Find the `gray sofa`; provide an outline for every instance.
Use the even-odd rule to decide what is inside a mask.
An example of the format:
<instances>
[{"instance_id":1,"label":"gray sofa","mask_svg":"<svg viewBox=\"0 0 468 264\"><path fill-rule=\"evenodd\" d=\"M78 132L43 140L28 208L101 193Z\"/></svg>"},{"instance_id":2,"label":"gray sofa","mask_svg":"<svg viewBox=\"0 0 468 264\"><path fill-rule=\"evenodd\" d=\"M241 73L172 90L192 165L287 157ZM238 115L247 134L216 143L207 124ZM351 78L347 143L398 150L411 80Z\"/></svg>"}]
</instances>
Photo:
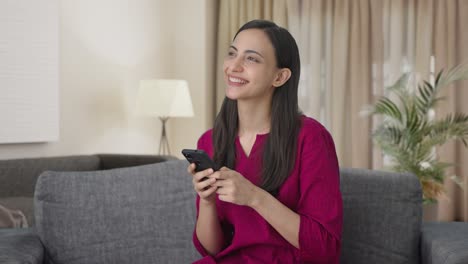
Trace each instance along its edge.
<instances>
[{"instance_id":1,"label":"gray sofa","mask_svg":"<svg viewBox=\"0 0 468 264\"><path fill-rule=\"evenodd\" d=\"M175 160L161 163L99 171L71 172L58 172L48 171L42 174L36 184L34 199L36 226L30 229L12 229L0 230L0 263L189 263L199 258L192 245L191 239L195 220L194 193L190 178L186 171L187 161ZM421 190L417 178L411 175L355 169L341 169L341 187L344 204L344 225L341 263L436 263L468 263L468 228L466 223L421 223Z\"/></svg>"},{"instance_id":2,"label":"gray sofa","mask_svg":"<svg viewBox=\"0 0 468 264\"><path fill-rule=\"evenodd\" d=\"M34 226L33 207L33 200L34 190L37 179L41 173L47 170L58 171L93 171L141 165L160 162L170 160L175 158L171 156L141 155L122 154L98 154L94 155L78 155L72 156L50 157L28 158L18 159L0 160L0 204L11 209L20 210L26 217L29 226Z\"/></svg>"}]
</instances>

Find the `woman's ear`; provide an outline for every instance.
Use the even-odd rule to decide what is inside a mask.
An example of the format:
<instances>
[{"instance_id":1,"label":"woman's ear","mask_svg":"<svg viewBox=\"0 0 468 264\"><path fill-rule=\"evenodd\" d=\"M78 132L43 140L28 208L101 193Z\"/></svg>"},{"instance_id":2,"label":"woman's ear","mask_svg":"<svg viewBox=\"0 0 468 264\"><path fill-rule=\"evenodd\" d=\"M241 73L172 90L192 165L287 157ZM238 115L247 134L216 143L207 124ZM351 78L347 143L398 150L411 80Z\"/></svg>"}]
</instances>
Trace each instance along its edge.
<instances>
[{"instance_id":1,"label":"woman's ear","mask_svg":"<svg viewBox=\"0 0 468 264\"><path fill-rule=\"evenodd\" d=\"M275 79L273 83L274 88L275 87L279 87L283 85L284 83L288 81L291 76L291 70L288 68L282 68L281 70L280 68Z\"/></svg>"}]
</instances>

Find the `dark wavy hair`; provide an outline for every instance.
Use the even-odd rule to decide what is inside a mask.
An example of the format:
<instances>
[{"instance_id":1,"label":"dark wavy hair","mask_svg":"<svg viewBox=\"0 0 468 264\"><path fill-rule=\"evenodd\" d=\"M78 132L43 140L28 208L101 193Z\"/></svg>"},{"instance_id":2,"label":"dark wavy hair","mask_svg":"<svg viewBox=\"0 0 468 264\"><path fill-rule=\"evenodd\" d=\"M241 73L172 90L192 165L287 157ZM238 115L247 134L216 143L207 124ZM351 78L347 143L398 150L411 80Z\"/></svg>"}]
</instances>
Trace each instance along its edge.
<instances>
[{"instance_id":1,"label":"dark wavy hair","mask_svg":"<svg viewBox=\"0 0 468 264\"><path fill-rule=\"evenodd\" d=\"M298 106L298 88L300 73L300 61L298 47L292 35L285 29L270 21L262 20L254 20L245 24L239 29L234 38L241 32L248 29L260 29L266 33L275 50L276 63L278 68L289 68L291 72L290 79L280 87L276 87L272 97L270 133L264 146L261 181L261 188L276 196L280 187L287 178L294 167L297 148L297 139L301 124L300 117L301 113ZM217 165L234 169L236 157L235 141L238 131L238 116L237 101L225 97L219 113L215 120L213 131L214 160Z\"/></svg>"}]
</instances>

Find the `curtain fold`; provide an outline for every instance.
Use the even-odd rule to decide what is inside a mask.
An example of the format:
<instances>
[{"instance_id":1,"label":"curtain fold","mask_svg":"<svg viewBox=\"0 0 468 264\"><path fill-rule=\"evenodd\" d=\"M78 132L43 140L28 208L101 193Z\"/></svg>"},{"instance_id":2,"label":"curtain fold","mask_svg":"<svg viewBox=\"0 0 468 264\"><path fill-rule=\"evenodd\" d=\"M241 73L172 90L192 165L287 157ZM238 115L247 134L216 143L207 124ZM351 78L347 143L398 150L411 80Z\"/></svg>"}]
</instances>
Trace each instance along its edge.
<instances>
[{"instance_id":1,"label":"curtain fold","mask_svg":"<svg viewBox=\"0 0 468 264\"><path fill-rule=\"evenodd\" d=\"M457 175L462 176L463 190L459 189L457 198L459 202L458 208L461 208L458 213L458 218L464 221L468 221L468 149L459 143L457 150L457 158L458 170ZM457 12L458 12L457 16L458 20L456 28L457 29L456 33L458 37L456 48L459 53L459 61L462 63L468 63L468 33L466 30L466 25L468 25L468 1L458 1ZM465 103L468 98L468 79L459 84L459 88L457 92L456 100L457 104L457 111L468 113L468 104Z\"/></svg>"},{"instance_id":2,"label":"curtain fold","mask_svg":"<svg viewBox=\"0 0 468 264\"><path fill-rule=\"evenodd\" d=\"M371 165L371 148L372 144L371 135L371 121L369 117L364 117L359 114L364 105L371 103L372 97L372 67L371 52L372 48L370 39L372 31L370 17L370 5L368 0L358 0L351 8L351 15L350 52L348 67L349 84L347 93L344 98L349 100L349 105L346 110L351 114L351 118L346 120L345 125L345 131L343 131L347 137L345 139L347 153L351 153L351 158L348 162L351 166L369 168ZM351 133L346 132L346 128L350 128Z\"/></svg>"},{"instance_id":3,"label":"curtain fold","mask_svg":"<svg viewBox=\"0 0 468 264\"><path fill-rule=\"evenodd\" d=\"M302 111L320 121L329 129L333 136L341 166L352 167L372 167L371 121L370 117L361 117L359 113L363 105L370 104L372 96L372 71L371 54L373 43L371 39L373 31L371 20L371 1L367 0L348 1L344 0L327 1L323 0L314 1L288 1L289 19L289 29L296 39L300 48L301 56L301 80L299 90L299 101Z\"/></svg>"}]
</instances>

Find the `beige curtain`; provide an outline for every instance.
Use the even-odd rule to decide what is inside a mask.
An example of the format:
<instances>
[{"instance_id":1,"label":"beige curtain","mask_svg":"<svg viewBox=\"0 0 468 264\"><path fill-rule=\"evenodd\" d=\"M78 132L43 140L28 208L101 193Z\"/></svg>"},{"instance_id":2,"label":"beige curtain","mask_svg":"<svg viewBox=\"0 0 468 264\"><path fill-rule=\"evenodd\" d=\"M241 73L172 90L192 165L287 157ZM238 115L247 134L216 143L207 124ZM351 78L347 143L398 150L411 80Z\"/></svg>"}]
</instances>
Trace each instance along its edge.
<instances>
[{"instance_id":1,"label":"beige curtain","mask_svg":"<svg viewBox=\"0 0 468 264\"><path fill-rule=\"evenodd\" d=\"M468 26L468 1L464 0L434 0L433 19L432 23L434 29L431 38L436 65L436 72L459 64L468 62L468 32L466 27ZM449 143L438 151L439 159L456 164L455 168L451 169L448 173L460 176L462 188L453 181L448 179L445 183L448 199L444 199L438 203L438 220L445 221L457 220L468 221L468 150L464 147L462 143ZM452 87L446 87L443 95L447 98L436 111L437 115L444 116L448 113L459 112L468 113L468 81L455 83Z\"/></svg>"},{"instance_id":2,"label":"beige curtain","mask_svg":"<svg viewBox=\"0 0 468 264\"><path fill-rule=\"evenodd\" d=\"M289 19L289 29L296 39L300 48L302 72L299 93L300 107L304 113L315 118L323 123L332 132L341 166L370 168L372 163L371 139L370 135L371 127L370 118L363 118L359 114L362 107L371 103L372 93L372 65L371 61L372 41L371 5L369 0L357 0L353 1L341 0L319 0L315 1L288 1Z\"/></svg>"},{"instance_id":3,"label":"beige curtain","mask_svg":"<svg viewBox=\"0 0 468 264\"><path fill-rule=\"evenodd\" d=\"M436 63L436 70L456 65L468 59L468 32L465 27L468 23L468 0L381 0L377 1L365 0L288 0L288 27L298 42L301 53L302 70L299 96L301 109L307 114L321 121L333 134L341 166L381 169L386 162L380 151L371 143L371 130L381 121L375 118L364 118L358 114L364 105L374 102L380 95L384 94L384 87L391 85L405 72L417 72L420 78L429 79L431 55ZM465 191L449 179L446 183L448 197L439 203L438 219L446 221L455 220L468 221L468 164L465 164L468 156L468 151L460 144L452 143L438 151L440 159L458 164L449 174L453 173L461 178ZM464 103L468 97L468 86L466 81L446 90L447 99L436 112L440 115L456 111L468 112L468 104Z\"/></svg>"},{"instance_id":4,"label":"beige curtain","mask_svg":"<svg viewBox=\"0 0 468 264\"><path fill-rule=\"evenodd\" d=\"M219 3L217 40L216 77L215 95L216 101L216 113L217 113L225 96L225 85L223 79L222 65L229 46L235 34L240 27L247 22L254 19L263 19L270 20L283 27L287 28L287 11L286 0L220 0Z\"/></svg>"}]
</instances>

